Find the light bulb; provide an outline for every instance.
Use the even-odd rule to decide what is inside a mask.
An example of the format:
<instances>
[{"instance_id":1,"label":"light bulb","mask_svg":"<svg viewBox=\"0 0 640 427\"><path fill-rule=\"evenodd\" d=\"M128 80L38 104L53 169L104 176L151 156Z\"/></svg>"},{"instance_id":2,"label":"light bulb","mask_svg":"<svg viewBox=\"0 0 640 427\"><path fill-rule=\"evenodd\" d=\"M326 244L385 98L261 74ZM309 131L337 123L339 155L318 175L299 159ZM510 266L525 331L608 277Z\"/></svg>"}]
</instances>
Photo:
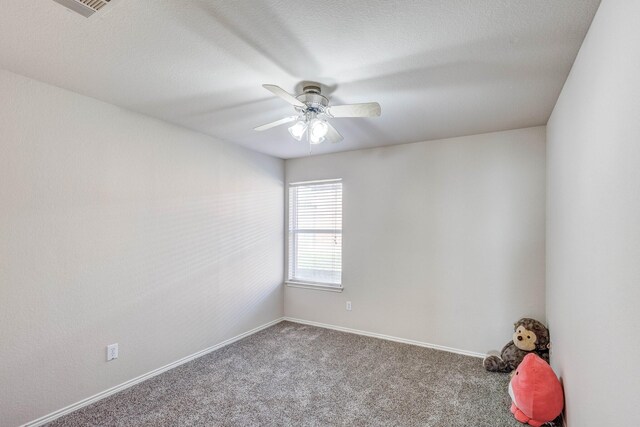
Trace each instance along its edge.
<instances>
[{"instance_id":1,"label":"light bulb","mask_svg":"<svg viewBox=\"0 0 640 427\"><path fill-rule=\"evenodd\" d=\"M292 137L299 141L301 140L304 134L307 129L307 123L302 120L298 120L295 124L289 127L288 130Z\"/></svg>"},{"instance_id":2,"label":"light bulb","mask_svg":"<svg viewBox=\"0 0 640 427\"><path fill-rule=\"evenodd\" d=\"M310 143L314 144L318 144L324 141L325 137L328 132L328 124L324 121L319 120L314 118L310 125Z\"/></svg>"}]
</instances>

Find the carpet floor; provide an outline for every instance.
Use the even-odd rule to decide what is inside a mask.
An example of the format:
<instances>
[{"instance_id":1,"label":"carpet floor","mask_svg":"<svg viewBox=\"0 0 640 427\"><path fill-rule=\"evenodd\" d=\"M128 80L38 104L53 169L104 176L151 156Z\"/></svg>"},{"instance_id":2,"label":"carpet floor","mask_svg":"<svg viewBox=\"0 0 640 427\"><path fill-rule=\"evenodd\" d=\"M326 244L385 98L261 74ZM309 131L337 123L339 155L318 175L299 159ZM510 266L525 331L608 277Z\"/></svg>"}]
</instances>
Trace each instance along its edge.
<instances>
[{"instance_id":1,"label":"carpet floor","mask_svg":"<svg viewBox=\"0 0 640 427\"><path fill-rule=\"evenodd\" d=\"M289 322L283 322L155 377L52 422L48 426L417 426L446 427L459 426L514 427L521 426L509 412L510 399L507 392L508 374L488 373L483 369L481 359Z\"/></svg>"}]
</instances>

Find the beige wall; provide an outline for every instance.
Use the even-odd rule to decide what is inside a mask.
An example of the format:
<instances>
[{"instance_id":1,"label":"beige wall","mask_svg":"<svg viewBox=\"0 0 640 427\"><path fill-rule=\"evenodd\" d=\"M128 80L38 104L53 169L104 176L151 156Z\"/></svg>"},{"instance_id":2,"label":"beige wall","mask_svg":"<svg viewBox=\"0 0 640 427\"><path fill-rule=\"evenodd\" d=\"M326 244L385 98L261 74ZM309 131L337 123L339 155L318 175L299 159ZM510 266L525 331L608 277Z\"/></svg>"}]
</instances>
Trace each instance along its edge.
<instances>
[{"instance_id":1,"label":"beige wall","mask_svg":"<svg viewBox=\"0 0 640 427\"><path fill-rule=\"evenodd\" d=\"M569 427L596 426L638 426L638 417L635 411L640 401L640 307L640 117L640 2L636 0L603 0L548 124L547 313L553 336L552 365L563 380L566 397L566 416Z\"/></svg>"},{"instance_id":2,"label":"beige wall","mask_svg":"<svg viewBox=\"0 0 640 427\"><path fill-rule=\"evenodd\" d=\"M0 70L0 426L14 426L46 414L282 316L283 214L283 161L249 151L23 77ZM105 345L117 342L120 346L120 359L107 363Z\"/></svg>"},{"instance_id":3,"label":"beige wall","mask_svg":"<svg viewBox=\"0 0 640 427\"><path fill-rule=\"evenodd\" d=\"M480 353L501 348L511 335L513 322L523 315L545 320L544 272L545 194L545 127L519 130L287 160L286 165L286 182L343 177L343 293L291 288L285 289L285 314L291 317L346 327ZM344 310L348 299L354 305L351 312Z\"/></svg>"}]
</instances>

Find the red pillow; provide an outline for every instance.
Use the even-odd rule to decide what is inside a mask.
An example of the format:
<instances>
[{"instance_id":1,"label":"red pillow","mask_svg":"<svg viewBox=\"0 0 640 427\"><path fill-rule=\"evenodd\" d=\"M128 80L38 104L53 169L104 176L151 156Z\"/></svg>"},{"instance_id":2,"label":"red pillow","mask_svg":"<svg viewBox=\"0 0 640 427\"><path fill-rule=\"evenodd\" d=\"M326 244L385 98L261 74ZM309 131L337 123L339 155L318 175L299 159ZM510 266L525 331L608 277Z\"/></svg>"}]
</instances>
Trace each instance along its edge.
<instances>
[{"instance_id":1,"label":"red pillow","mask_svg":"<svg viewBox=\"0 0 640 427\"><path fill-rule=\"evenodd\" d=\"M509 393L512 399L511 411L518 421L537 427L555 419L562 411L564 403L562 386L549 364L534 353L528 353L519 365L509 384Z\"/></svg>"}]
</instances>

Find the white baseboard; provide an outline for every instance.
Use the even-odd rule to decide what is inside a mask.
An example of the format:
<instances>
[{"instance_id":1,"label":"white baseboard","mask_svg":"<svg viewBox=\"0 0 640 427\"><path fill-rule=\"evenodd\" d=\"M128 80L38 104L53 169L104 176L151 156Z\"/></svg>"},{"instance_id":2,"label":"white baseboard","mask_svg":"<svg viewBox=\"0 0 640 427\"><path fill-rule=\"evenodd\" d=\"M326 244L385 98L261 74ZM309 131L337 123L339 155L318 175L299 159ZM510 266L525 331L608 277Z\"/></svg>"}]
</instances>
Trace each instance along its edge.
<instances>
[{"instance_id":1,"label":"white baseboard","mask_svg":"<svg viewBox=\"0 0 640 427\"><path fill-rule=\"evenodd\" d=\"M284 318L277 319L248 331L210 347L202 350L130 380L63 408L32 421L28 422L20 427L37 427L51 422L56 419L107 397L160 374L181 365L219 349L239 340L283 321Z\"/></svg>"},{"instance_id":2,"label":"white baseboard","mask_svg":"<svg viewBox=\"0 0 640 427\"><path fill-rule=\"evenodd\" d=\"M289 317L284 317L283 320L301 324L309 325L329 329L371 337L423 347L474 357L485 358L486 354L464 350L433 344L402 338L382 334L327 324Z\"/></svg>"}]
</instances>

